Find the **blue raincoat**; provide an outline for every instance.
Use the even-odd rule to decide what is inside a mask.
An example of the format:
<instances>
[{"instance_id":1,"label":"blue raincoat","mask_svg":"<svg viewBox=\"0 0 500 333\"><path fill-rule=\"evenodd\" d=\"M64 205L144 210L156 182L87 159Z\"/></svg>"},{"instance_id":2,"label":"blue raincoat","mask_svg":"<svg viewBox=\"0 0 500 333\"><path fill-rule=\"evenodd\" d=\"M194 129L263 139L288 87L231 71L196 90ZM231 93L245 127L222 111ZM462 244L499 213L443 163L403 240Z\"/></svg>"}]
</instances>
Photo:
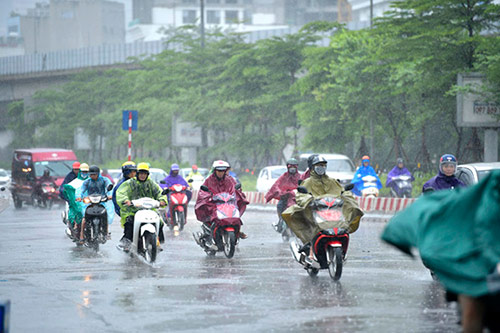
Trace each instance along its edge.
<instances>
[{"instance_id":1,"label":"blue raincoat","mask_svg":"<svg viewBox=\"0 0 500 333\"><path fill-rule=\"evenodd\" d=\"M356 186L352 189L352 193L358 196L361 196L361 191L364 187L364 183L362 179L364 177L368 175L369 175L373 176L377 178L377 187L379 190L382 188L382 184L378 176L373 168L369 164L365 167L364 165L360 166L354 175L354 176L351 182Z\"/></svg>"},{"instance_id":2,"label":"blue raincoat","mask_svg":"<svg viewBox=\"0 0 500 333\"><path fill-rule=\"evenodd\" d=\"M107 191L107 187L112 184L110 180L106 177L99 176L94 182L90 177L85 180L82 185L77 191L77 197L83 198L89 196L90 194L94 194L98 193L102 195L112 196L112 191ZM112 201L108 200L108 201L101 203L105 207L107 212L108 224L110 224L113 222L114 214L114 207ZM88 204L82 204L82 212L84 215Z\"/></svg>"}]
</instances>

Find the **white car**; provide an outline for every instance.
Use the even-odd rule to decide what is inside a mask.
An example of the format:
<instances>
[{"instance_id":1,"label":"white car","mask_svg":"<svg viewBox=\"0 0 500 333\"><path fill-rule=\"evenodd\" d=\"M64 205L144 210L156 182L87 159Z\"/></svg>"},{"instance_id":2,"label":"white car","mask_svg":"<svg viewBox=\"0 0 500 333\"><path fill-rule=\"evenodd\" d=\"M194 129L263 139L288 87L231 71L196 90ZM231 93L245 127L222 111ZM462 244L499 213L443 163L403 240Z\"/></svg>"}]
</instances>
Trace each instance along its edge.
<instances>
[{"instance_id":1,"label":"white car","mask_svg":"<svg viewBox=\"0 0 500 333\"><path fill-rule=\"evenodd\" d=\"M274 166L267 166L261 170L257 179L257 183L256 188L258 192L267 192L281 175L282 175L287 171L287 167L282 165L276 165Z\"/></svg>"},{"instance_id":2,"label":"white car","mask_svg":"<svg viewBox=\"0 0 500 333\"><path fill-rule=\"evenodd\" d=\"M207 176L208 176L209 170L205 168L198 168L198 172L203 176L201 177L195 177L193 178L193 182L190 184L193 189L198 191L200 187L203 183ZM183 168L180 170L180 174L187 182L187 177L192 170L191 168Z\"/></svg>"},{"instance_id":3,"label":"white car","mask_svg":"<svg viewBox=\"0 0 500 333\"><path fill-rule=\"evenodd\" d=\"M339 154L318 154L327 160L327 168L326 172L329 177L339 180L342 185L345 185L351 182L355 173L355 167L353 163L350 158L345 155ZM301 154L299 157L299 171L304 172L307 168L307 158L313 153L309 153L305 154Z\"/></svg>"},{"instance_id":4,"label":"white car","mask_svg":"<svg viewBox=\"0 0 500 333\"><path fill-rule=\"evenodd\" d=\"M0 169L0 187L8 187L8 186L10 183L10 177L7 171L3 169Z\"/></svg>"},{"instance_id":5,"label":"white car","mask_svg":"<svg viewBox=\"0 0 500 333\"><path fill-rule=\"evenodd\" d=\"M168 173L164 170L160 168L150 168L150 178L156 182L158 184L160 184L160 181L167 177L168 175Z\"/></svg>"},{"instance_id":6,"label":"white car","mask_svg":"<svg viewBox=\"0 0 500 333\"><path fill-rule=\"evenodd\" d=\"M115 184L119 183L118 182L122 177L122 170L120 169L108 169L109 176L110 175L113 179Z\"/></svg>"}]
</instances>

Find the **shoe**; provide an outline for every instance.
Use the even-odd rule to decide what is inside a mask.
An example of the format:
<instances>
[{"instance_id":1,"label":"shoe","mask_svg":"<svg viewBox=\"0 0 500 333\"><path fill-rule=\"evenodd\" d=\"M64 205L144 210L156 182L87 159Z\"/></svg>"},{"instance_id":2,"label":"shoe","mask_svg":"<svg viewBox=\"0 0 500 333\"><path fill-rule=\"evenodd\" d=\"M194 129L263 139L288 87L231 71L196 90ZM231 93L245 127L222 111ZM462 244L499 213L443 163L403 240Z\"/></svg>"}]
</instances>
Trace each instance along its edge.
<instances>
[{"instance_id":1,"label":"shoe","mask_svg":"<svg viewBox=\"0 0 500 333\"><path fill-rule=\"evenodd\" d=\"M111 240L111 233L109 232L106 238L107 240Z\"/></svg>"},{"instance_id":2,"label":"shoe","mask_svg":"<svg viewBox=\"0 0 500 333\"><path fill-rule=\"evenodd\" d=\"M242 239L247 239L248 237L245 233L240 231L239 234L239 238Z\"/></svg>"},{"instance_id":3,"label":"shoe","mask_svg":"<svg viewBox=\"0 0 500 333\"><path fill-rule=\"evenodd\" d=\"M117 246L118 249L123 251L127 253L130 251L131 243L131 241L130 240L126 238L122 238Z\"/></svg>"},{"instance_id":4,"label":"shoe","mask_svg":"<svg viewBox=\"0 0 500 333\"><path fill-rule=\"evenodd\" d=\"M310 249L311 245L310 243L305 243L307 244L302 245L298 250L299 253L303 253L307 255L310 253Z\"/></svg>"},{"instance_id":5,"label":"shoe","mask_svg":"<svg viewBox=\"0 0 500 333\"><path fill-rule=\"evenodd\" d=\"M70 239L74 239L74 238L70 229L68 228L65 229L65 233Z\"/></svg>"}]
</instances>

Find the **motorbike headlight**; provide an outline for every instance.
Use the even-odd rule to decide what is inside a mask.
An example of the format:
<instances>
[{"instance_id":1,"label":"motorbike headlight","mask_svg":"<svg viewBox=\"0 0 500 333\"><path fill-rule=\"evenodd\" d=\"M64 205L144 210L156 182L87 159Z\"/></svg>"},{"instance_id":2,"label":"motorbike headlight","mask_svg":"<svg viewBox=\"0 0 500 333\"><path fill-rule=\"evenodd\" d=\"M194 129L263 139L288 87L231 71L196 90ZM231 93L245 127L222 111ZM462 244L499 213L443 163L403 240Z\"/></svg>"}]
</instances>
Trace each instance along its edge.
<instances>
[{"instance_id":1,"label":"motorbike headlight","mask_svg":"<svg viewBox=\"0 0 500 333\"><path fill-rule=\"evenodd\" d=\"M90 202L94 203L95 204L100 203L101 199L101 195L91 195L89 198Z\"/></svg>"}]
</instances>

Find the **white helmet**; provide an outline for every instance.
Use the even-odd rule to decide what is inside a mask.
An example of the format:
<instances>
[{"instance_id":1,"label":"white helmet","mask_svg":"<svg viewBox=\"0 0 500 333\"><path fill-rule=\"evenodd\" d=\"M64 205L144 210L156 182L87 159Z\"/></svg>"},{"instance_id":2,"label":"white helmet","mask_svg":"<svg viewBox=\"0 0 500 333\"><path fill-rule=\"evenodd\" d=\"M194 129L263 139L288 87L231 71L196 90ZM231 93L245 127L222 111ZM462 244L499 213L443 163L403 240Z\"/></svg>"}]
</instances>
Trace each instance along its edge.
<instances>
[{"instance_id":1,"label":"white helmet","mask_svg":"<svg viewBox=\"0 0 500 333\"><path fill-rule=\"evenodd\" d=\"M215 161L214 161L212 166L215 170L224 171L231 167L230 166L228 162L221 160L217 160Z\"/></svg>"}]
</instances>

